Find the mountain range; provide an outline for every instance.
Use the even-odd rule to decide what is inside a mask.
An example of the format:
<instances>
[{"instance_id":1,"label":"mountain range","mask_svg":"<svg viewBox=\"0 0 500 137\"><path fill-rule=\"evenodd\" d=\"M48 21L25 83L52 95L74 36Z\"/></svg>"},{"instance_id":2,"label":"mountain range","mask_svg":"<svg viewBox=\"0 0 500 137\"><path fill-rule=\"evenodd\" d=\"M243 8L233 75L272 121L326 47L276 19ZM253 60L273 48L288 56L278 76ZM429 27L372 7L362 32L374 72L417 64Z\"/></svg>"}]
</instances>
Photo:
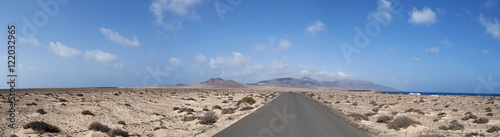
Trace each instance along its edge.
<instances>
[{"instance_id":1,"label":"mountain range","mask_svg":"<svg viewBox=\"0 0 500 137\"><path fill-rule=\"evenodd\" d=\"M348 79L342 80L338 80L331 82L323 81L319 81L308 77L304 77L299 79L297 78L276 78L269 80L260 81L256 83L243 84L236 82L232 80L225 80L221 78L212 78L204 82L195 85L199 85L220 88L242 88L254 86L265 87L265 86L270 87L278 87L299 88L322 89L333 89L356 90L363 90L386 91L396 91L396 89L389 87L384 86L377 84L375 84L369 81L358 80Z\"/></svg>"}]
</instances>

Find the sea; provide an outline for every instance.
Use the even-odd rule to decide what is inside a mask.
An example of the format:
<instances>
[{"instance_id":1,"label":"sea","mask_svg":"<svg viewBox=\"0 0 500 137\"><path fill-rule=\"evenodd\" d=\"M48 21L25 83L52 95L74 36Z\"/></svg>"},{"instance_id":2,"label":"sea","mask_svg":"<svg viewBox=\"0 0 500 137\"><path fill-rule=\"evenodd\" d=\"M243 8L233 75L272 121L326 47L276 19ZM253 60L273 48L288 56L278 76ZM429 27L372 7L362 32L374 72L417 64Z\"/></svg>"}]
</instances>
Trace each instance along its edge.
<instances>
[{"instance_id":1,"label":"sea","mask_svg":"<svg viewBox=\"0 0 500 137\"><path fill-rule=\"evenodd\" d=\"M408 91L382 91L383 93L390 94L407 94L414 93L412 94L419 93L421 95L455 95L476 96L487 96L500 97L500 92L498 93L463 93L445 92L426 92Z\"/></svg>"}]
</instances>

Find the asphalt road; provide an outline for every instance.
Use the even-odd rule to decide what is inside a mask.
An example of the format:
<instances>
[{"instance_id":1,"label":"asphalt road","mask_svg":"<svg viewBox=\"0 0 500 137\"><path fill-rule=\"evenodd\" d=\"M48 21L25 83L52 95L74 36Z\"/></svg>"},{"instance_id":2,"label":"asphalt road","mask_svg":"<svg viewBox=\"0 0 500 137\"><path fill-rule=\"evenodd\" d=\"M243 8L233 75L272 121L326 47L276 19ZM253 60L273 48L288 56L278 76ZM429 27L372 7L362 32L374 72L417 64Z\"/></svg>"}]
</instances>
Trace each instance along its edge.
<instances>
[{"instance_id":1,"label":"asphalt road","mask_svg":"<svg viewBox=\"0 0 500 137\"><path fill-rule=\"evenodd\" d=\"M369 137L366 133L356 128L335 116L327 109L314 102L310 99L298 93L289 92L287 93L283 93L272 101L225 129L213 136L216 137Z\"/></svg>"}]
</instances>

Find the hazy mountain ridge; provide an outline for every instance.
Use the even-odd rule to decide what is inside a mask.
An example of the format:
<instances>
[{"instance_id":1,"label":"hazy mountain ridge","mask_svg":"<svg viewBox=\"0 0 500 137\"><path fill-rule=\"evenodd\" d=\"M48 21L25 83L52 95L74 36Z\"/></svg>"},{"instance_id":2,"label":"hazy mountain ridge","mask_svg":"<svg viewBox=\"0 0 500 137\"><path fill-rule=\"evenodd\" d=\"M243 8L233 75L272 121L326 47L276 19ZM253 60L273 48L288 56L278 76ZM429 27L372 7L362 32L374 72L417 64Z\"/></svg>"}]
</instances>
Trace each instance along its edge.
<instances>
[{"instance_id":1,"label":"hazy mountain ridge","mask_svg":"<svg viewBox=\"0 0 500 137\"><path fill-rule=\"evenodd\" d=\"M256 83L252 83L247 85L268 86L277 87L281 87L304 88L337 88L357 90L365 90L386 91L395 91L396 89L377 84L375 84L369 81L357 80L352 80L348 79L342 80L338 80L331 82L323 81L319 81L308 77L304 77L299 79L295 78L277 78L269 80L260 81Z\"/></svg>"}]
</instances>

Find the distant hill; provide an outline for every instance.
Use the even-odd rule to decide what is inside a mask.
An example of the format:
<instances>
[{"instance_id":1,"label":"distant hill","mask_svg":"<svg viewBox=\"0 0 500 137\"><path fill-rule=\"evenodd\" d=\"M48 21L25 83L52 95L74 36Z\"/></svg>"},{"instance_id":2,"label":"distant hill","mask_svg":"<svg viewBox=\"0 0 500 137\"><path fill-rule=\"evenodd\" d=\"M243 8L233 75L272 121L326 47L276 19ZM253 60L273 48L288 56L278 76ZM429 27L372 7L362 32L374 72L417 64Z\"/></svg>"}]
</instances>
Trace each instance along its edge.
<instances>
[{"instance_id":1,"label":"distant hill","mask_svg":"<svg viewBox=\"0 0 500 137\"><path fill-rule=\"evenodd\" d=\"M224 79L220 78L212 78L208 80L199 84L203 85L212 86L218 88L242 88L247 87L243 84L239 83L232 80L229 80L225 81Z\"/></svg>"},{"instance_id":2,"label":"distant hill","mask_svg":"<svg viewBox=\"0 0 500 137\"><path fill-rule=\"evenodd\" d=\"M303 88L337 88L353 90L364 90L387 91L392 91L396 90L396 89L372 83L372 82L360 80L339 80L331 82L321 81L316 80L308 77L304 77L299 79L295 78L277 78L269 80L261 81L260 81L256 83L248 84L250 85L265 86L280 87Z\"/></svg>"}]
</instances>

